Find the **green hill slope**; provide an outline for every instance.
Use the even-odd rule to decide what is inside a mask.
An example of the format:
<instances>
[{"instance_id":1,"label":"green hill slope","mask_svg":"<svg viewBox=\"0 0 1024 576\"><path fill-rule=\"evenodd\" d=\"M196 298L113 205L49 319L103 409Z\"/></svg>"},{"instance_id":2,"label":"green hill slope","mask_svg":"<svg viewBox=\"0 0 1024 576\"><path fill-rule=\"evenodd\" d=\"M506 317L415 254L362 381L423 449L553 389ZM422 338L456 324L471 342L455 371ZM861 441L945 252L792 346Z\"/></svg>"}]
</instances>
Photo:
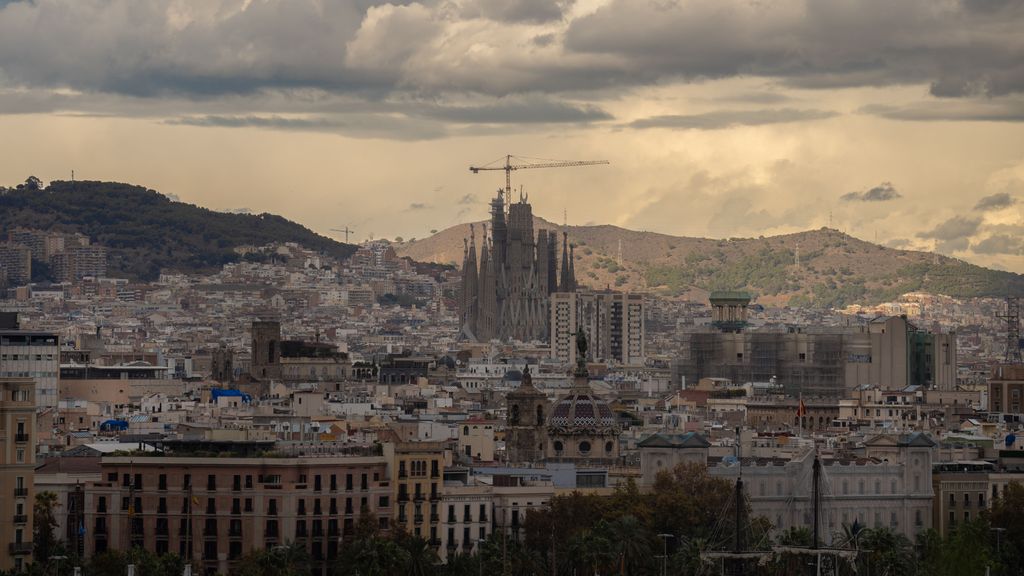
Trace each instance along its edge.
<instances>
[{"instance_id":1,"label":"green hill slope","mask_svg":"<svg viewBox=\"0 0 1024 576\"><path fill-rule=\"evenodd\" d=\"M355 246L334 241L282 217L269 214L252 215L224 213L173 200L155 191L128 184L91 181L53 181L45 190L11 189L0 192L0 237L5 238L8 230L15 227L82 233L109 249L109 272L110 276L146 280L156 279L162 269L191 273L215 270L225 263L239 260L235 247L245 245L263 245L274 242L292 242L337 258L348 258L355 250Z\"/></svg>"}]
</instances>

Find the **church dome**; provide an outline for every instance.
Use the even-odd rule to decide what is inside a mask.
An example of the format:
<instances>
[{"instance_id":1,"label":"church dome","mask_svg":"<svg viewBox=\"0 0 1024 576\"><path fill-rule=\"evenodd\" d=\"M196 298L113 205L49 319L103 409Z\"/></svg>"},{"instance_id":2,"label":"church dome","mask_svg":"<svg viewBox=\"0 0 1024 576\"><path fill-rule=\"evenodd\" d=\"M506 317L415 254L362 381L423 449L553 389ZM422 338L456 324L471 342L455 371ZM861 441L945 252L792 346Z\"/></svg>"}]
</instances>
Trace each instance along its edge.
<instances>
[{"instance_id":1,"label":"church dome","mask_svg":"<svg viewBox=\"0 0 1024 576\"><path fill-rule=\"evenodd\" d=\"M596 432L605 431L616 427L616 418L608 403L588 392L573 390L566 396L560 399L552 409L548 424L553 429L569 431L592 431Z\"/></svg>"}]
</instances>

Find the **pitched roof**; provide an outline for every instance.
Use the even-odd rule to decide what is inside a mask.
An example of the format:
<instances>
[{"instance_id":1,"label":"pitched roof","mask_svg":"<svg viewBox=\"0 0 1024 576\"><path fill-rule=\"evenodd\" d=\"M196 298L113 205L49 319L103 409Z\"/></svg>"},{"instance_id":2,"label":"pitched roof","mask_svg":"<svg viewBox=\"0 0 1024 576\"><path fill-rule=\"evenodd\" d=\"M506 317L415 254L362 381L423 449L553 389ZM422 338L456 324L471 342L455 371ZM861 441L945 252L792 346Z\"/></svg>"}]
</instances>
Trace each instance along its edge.
<instances>
[{"instance_id":1,"label":"pitched roof","mask_svg":"<svg viewBox=\"0 0 1024 576\"><path fill-rule=\"evenodd\" d=\"M711 445L703 436L695 432L690 432L683 434L674 434L656 433L648 437L639 443L638 447L643 448L647 447L684 448L706 448Z\"/></svg>"}]
</instances>

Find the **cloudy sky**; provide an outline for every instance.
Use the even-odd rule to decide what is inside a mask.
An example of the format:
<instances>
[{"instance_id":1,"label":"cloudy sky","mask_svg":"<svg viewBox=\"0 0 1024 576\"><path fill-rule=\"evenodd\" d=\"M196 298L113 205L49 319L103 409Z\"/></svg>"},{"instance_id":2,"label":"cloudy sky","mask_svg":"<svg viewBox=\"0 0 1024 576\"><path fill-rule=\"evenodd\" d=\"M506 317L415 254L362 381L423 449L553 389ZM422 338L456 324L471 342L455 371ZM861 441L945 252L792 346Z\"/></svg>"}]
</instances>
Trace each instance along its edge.
<instances>
[{"instance_id":1,"label":"cloudy sky","mask_svg":"<svg viewBox=\"0 0 1024 576\"><path fill-rule=\"evenodd\" d=\"M536 158L609 160L609 166L524 171L515 174L541 216L571 224L606 223L673 234L718 237L773 235L831 225L853 235L893 246L932 249L988 266L1024 271L1024 0L429 0L393 3L361 0L0 0L0 184L14 184L33 174L47 180L77 178L135 182L213 209L278 212L323 233L349 225L359 238L413 236L486 215L486 200L503 181L499 172L472 175L466 168L510 154Z\"/></svg>"}]
</instances>

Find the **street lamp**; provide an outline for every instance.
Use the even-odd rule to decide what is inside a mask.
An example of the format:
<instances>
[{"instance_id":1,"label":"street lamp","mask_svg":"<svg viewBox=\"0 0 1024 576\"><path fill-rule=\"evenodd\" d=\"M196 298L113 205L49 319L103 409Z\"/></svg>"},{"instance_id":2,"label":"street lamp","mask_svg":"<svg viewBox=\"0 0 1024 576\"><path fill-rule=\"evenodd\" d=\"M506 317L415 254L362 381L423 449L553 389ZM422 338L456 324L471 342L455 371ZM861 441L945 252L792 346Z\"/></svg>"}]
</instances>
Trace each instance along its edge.
<instances>
[{"instance_id":1,"label":"street lamp","mask_svg":"<svg viewBox=\"0 0 1024 576\"><path fill-rule=\"evenodd\" d=\"M484 539L478 539L475 541L477 546L478 566L478 572L479 576L482 576L483 572L482 571L482 561L483 545L485 541Z\"/></svg>"},{"instance_id":2,"label":"street lamp","mask_svg":"<svg viewBox=\"0 0 1024 576\"><path fill-rule=\"evenodd\" d=\"M56 555L48 557L48 560L56 563L55 575L60 576L60 562L67 559L67 556L63 555Z\"/></svg>"},{"instance_id":3,"label":"street lamp","mask_svg":"<svg viewBox=\"0 0 1024 576\"><path fill-rule=\"evenodd\" d=\"M669 538L675 538L675 534L659 534L656 536L662 540L662 576L668 576L669 572Z\"/></svg>"}]
</instances>

